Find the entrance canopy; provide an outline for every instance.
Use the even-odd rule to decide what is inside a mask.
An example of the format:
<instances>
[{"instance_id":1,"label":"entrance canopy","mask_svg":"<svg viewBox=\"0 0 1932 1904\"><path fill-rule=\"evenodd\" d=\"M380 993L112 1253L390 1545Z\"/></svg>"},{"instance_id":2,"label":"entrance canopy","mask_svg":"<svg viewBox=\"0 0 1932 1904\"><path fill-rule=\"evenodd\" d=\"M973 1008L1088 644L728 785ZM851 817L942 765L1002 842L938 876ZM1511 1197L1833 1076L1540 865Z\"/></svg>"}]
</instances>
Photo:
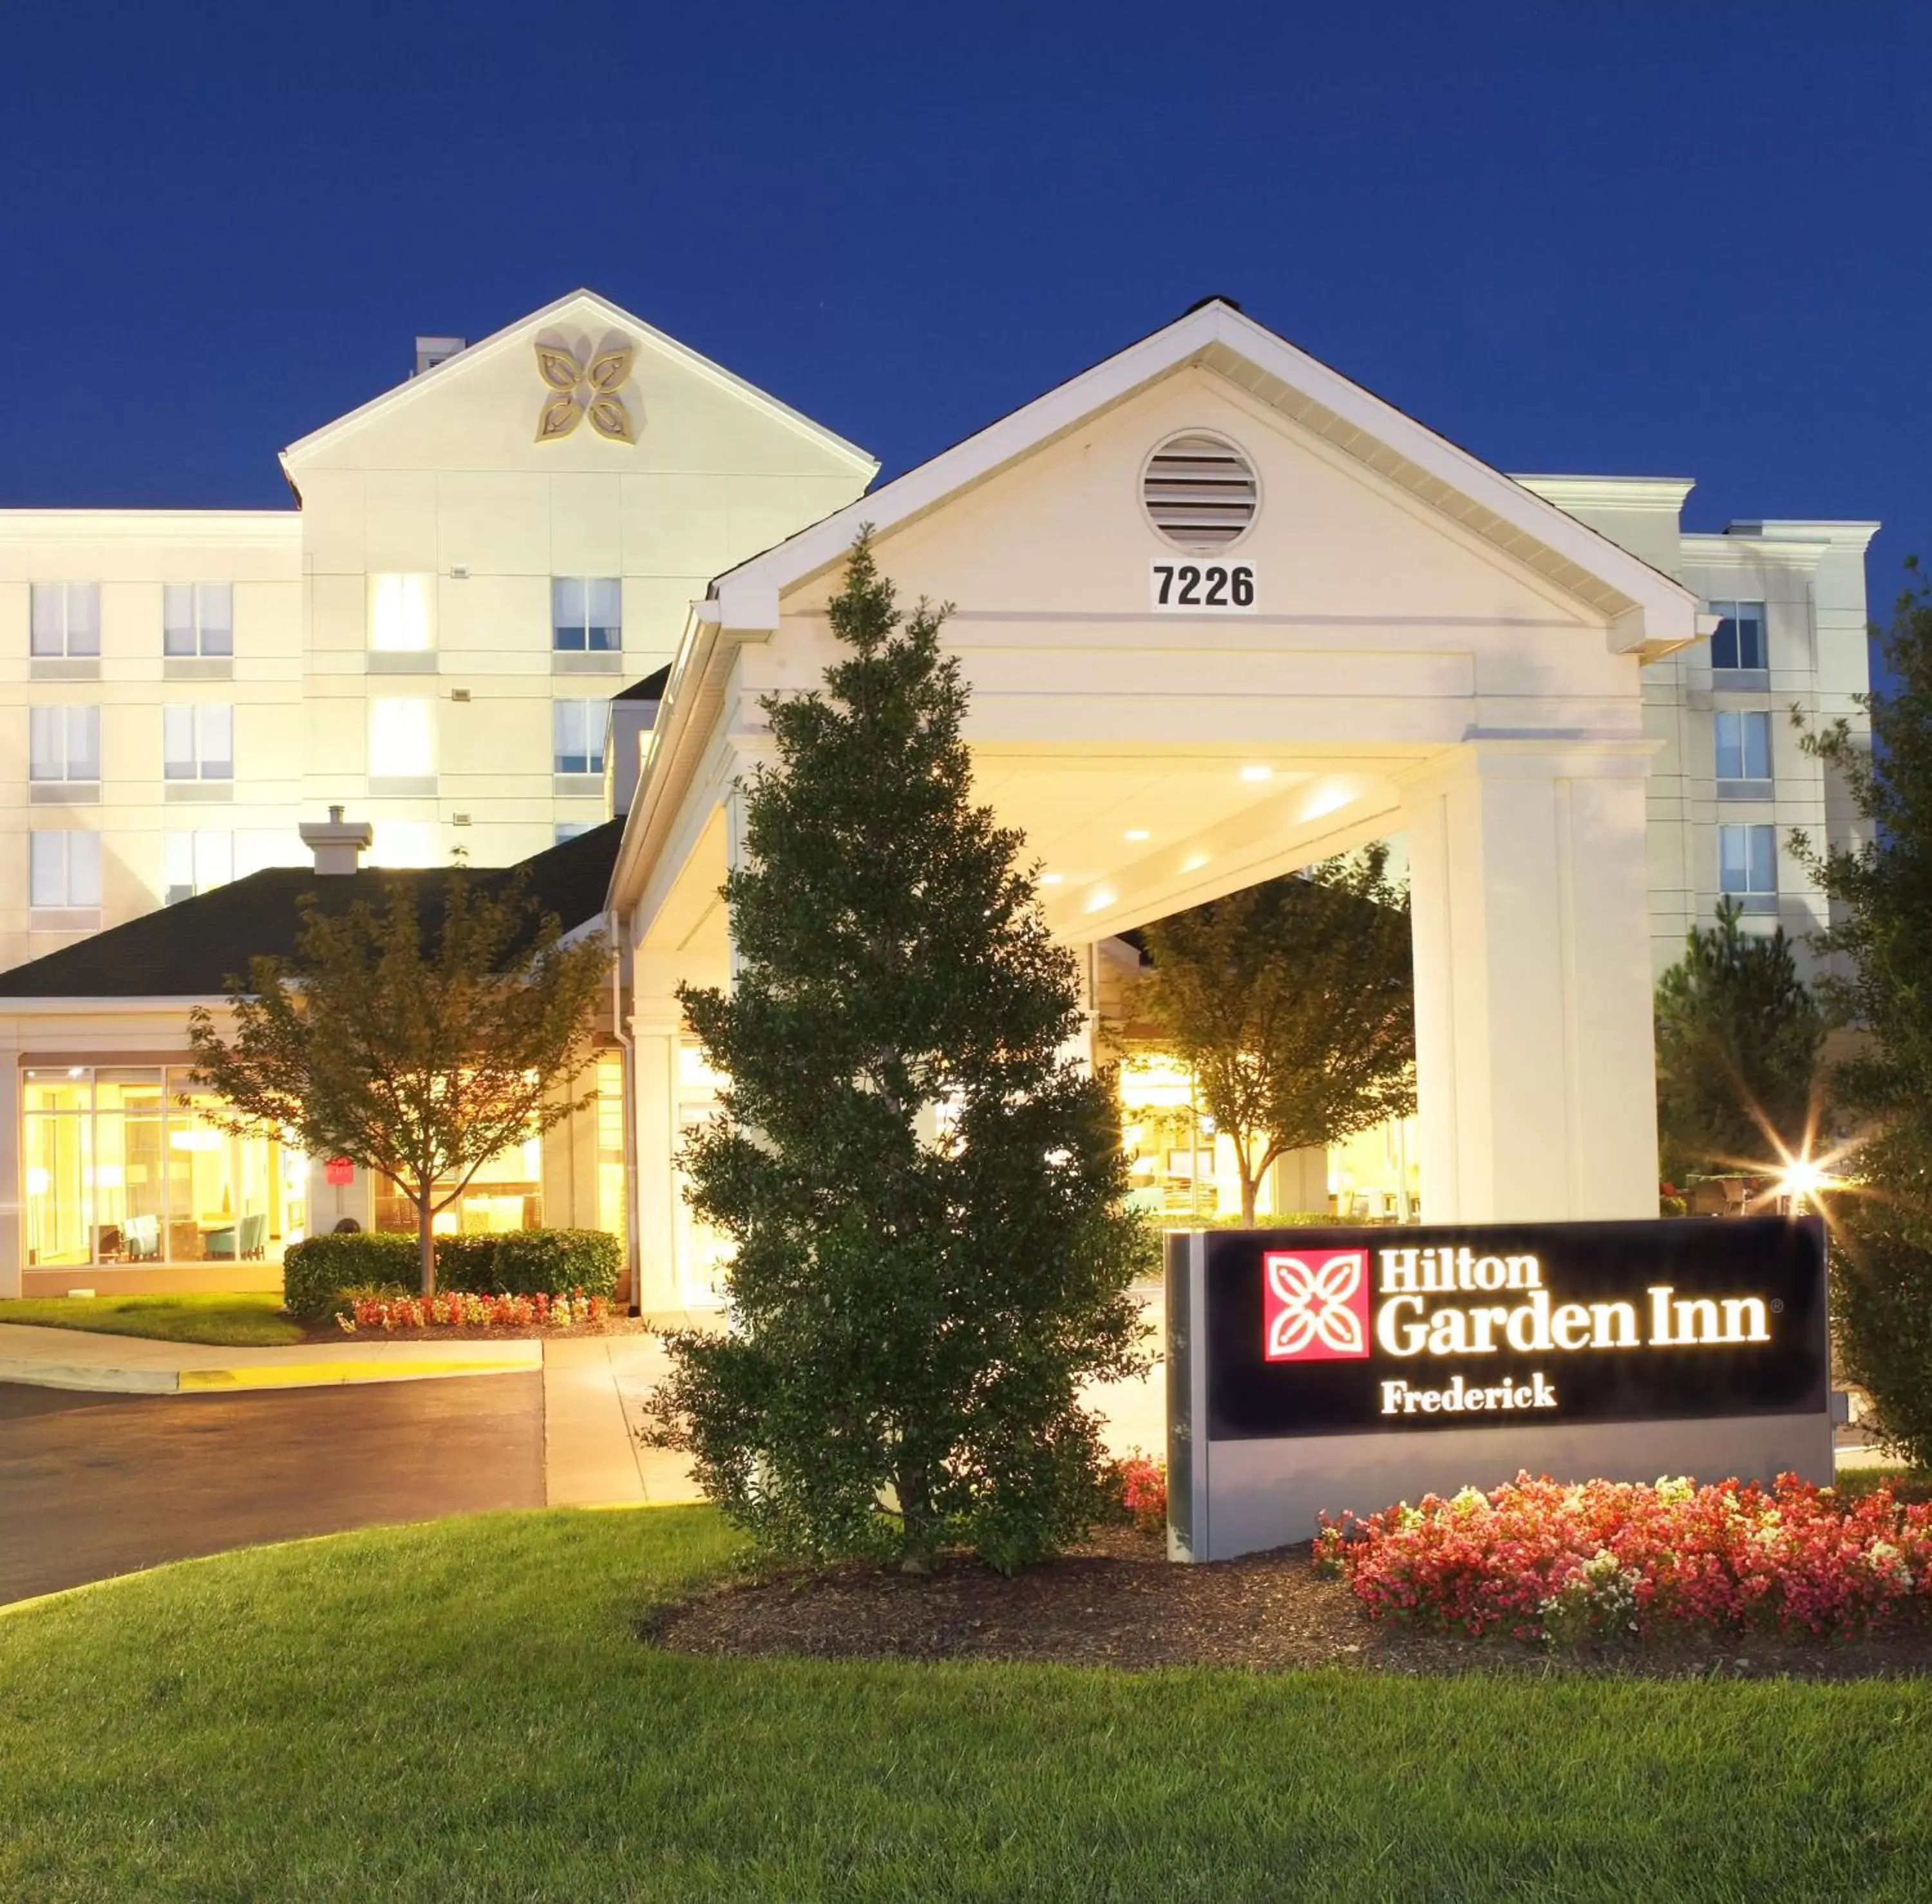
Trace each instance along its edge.
<instances>
[{"instance_id":1,"label":"entrance canopy","mask_svg":"<svg viewBox=\"0 0 1932 1904\"><path fill-rule=\"evenodd\" d=\"M676 1039L675 983L722 978L728 947L718 889L739 836L734 782L770 749L759 696L815 686L835 651L824 610L862 525L902 597L951 603L944 637L973 689L967 730L982 796L1027 834L1054 932L1084 944L1393 832L1406 834L1414 890L1424 1208L1433 1219L1655 1214L1641 665L1697 638L1697 603L1678 583L1216 300L837 514L720 578L692 615L627 825L611 892L632 957L634 1017L642 1037Z\"/></svg>"}]
</instances>

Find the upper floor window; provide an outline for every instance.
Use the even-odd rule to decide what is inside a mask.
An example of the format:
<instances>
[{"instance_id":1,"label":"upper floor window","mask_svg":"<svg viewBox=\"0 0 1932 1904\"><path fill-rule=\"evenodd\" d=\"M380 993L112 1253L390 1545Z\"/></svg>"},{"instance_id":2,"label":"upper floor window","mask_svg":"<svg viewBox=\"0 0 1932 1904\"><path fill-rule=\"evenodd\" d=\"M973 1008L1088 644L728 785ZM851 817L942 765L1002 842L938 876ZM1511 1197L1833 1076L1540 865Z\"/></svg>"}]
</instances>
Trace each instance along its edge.
<instances>
[{"instance_id":1,"label":"upper floor window","mask_svg":"<svg viewBox=\"0 0 1932 1904\"><path fill-rule=\"evenodd\" d=\"M230 831L215 830L169 831L164 834L164 902L170 905L229 882L233 875L233 836Z\"/></svg>"},{"instance_id":2,"label":"upper floor window","mask_svg":"<svg viewBox=\"0 0 1932 1904\"><path fill-rule=\"evenodd\" d=\"M40 782L97 782L100 778L99 709L92 706L35 707L30 709L30 779Z\"/></svg>"},{"instance_id":3,"label":"upper floor window","mask_svg":"<svg viewBox=\"0 0 1932 1904\"><path fill-rule=\"evenodd\" d=\"M233 779L232 710L226 705L170 705L163 708L164 779L170 781L229 781Z\"/></svg>"},{"instance_id":4,"label":"upper floor window","mask_svg":"<svg viewBox=\"0 0 1932 1904\"><path fill-rule=\"evenodd\" d=\"M369 776L380 780L423 780L436 775L435 729L436 701L426 697L374 698L370 703Z\"/></svg>"},{"instance_id":5,"label":"upper floor window","mask_svg":"<svg viewBox=\"0 0 1932 1904\"><path fill-rule=\"evenodd\" d=\"M1778 893L1775 830L1771 824L1719 825L1719 890L1745 914L1775 912Z\"/></svg>"},{"instance_id":6,"label":"upper floor window","mask_svg":"<svg viewBox=\"0 0 1932 1904\"><path fill-rule=\"evenodd\" d=\"M552 582L554 650L557 652L614 653L622 647L622 585L616 578L556 578Z\"/></svg>"},{"instance_id":7,"label":"upper floor window","mask_svg":"<svg viewBox=\"0 0 1932 1904\"><path fill-rule=\"evenodd\" d=\"M164 656L169 658L208 658L232 656L232 586L226 583L166 584L164 589Z\"/></svg>"},{"instance_id":8,"label":"upper floor window","mask_svg":"<svg viewBox=\"0 0 1932 1904\"><path fill-rule=\"evenodd\" d=\"M33 584L31 592L31 656L38 659L98 658L100 653L100 604L98 583Z\"/></svg>"},{"instance_id":9,"label":"upper floor window","mask_svg":"<svg viewBox=\"0 0 1932 1904\"><path fill-rule=\"evenodd\" d=\"M102 903L100 839L97 833L78 830L36 830L30 836L30 905L34 908L94 908Z\"/></svg>"},{"instance_id":10,"label":"upper floor window","mask_svg":"<svg viewBox=\"0 0 1932 1904\"><path fill-rule=\"evenodd\" d=\"M554 824L554 841L556 845L561 845L592 830L593 823L587 821L560 821Z\"/></svg>"},{"instance_id":11,"label":"upper floor window","mask_svg":"<svg viewBox=\"0 0 1932 1904\"><path fill-rule=\"evenodd\" d=\"M368 644L372 653L393 654L426 653L435 647L435 575L428 573L372 574L368 577Z\"/></svg>"},{"instance_id":12,"label":"upper floor window","mask_svg":"<svg viewBox=\"0 0 1932 1904\"><path fill-rule=\"evenodd\" d=\"M1767 710L1721 710L1715 714L1715 775L1720 797L1768 797L1772 791L1771 753L1771 716Z\"/></svg>"},{"instance_id":13,"label":"upper floor window","mask_svg":"<svg viewBox=\"0 0 1932 1904\"><path fill-rule=\"evenodd\" d=\"M1710 611L1718 617L1718 624L1711 638L1712 665L1714 669L1728 671L1763 671L1768 668L1766 607L1762 602L1712 600Z\"/></svg>"},{"instance_id":14,"label":"upper floor window","mask_svg":"<svg viewBox=\"0 0 1932 1904\"><path fill-rule=\"evenodd\" d=\"M604 746L608 702L600 700L572 700L554 702L554 771L558 774L602 774L604 767Z\"/></svg>"}]
</instances>

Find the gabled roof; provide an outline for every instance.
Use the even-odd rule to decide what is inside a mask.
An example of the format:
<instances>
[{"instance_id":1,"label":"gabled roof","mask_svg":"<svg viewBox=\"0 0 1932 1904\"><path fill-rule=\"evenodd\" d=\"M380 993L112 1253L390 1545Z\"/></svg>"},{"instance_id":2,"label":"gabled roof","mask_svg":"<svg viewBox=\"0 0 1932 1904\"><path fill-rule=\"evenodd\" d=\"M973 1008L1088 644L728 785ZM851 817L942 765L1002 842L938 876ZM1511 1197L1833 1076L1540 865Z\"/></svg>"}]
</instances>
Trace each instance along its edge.
<instances>
[{"instance_id":1,"label":"gabled roof","mask_svg":"<svg viewBox=\"0 0 1932 1904\"><path fill-rule=\"evenodd\" d=\"M632 332L643 342L784 423L869 477L880 465L868 453L586 287L578 289L500 329L298 440L280 452L284 470L300 464L382 412L410 404L463 374L464 368L526 344L546 329L568 320L599 322Z\"/></svg>"},{"instance_id":2,"label":"gabled roof","mask_svg":"<svg viewBox=\"0 0 1932 1904\"><path fill-rule=\"evenodd\" d=\"M258 955L287 957L294 951L304 896L312 893L332 911L361 899L379 902L389 884L399 881L417 888L420 917L433 929L448 869L366 869L350 875L320 876L310 867L268 869L99 933L0 975L0 999L118 998L207 999L226 996L232 977L245 975L250 958ZM531 857L513 869L458 869L459 876L484 886L500 883L518 870L525 874L528 893L569 932L600 915L622 831L622 821L613 820Z\"/></svg>"},{"instance_id":3,"label":"gabled roof","mask_svg":"<svg viewBox=\"0 0 1932 1904\"><path fill-rule=\"evenodd\" d=\"M1089 418L1164 377L1196 365L1215 372L1604 615L1613 624L1613 645L1623 652L1666 653L1696 638L1696 599L1678 584L1568 513L1258 323L1223 298L1196 305L1177 320L832 515L722 575L712 586L710 618L727 629L775 626L778 595L840 561L864 522L881 535L916 518L1084 424Z\"/></svg>"},{"instance_id":4,"label":"gabled roof","mask_svg":"<svg viewBox=\"0 0 1932 1904\"><path fill-rule=\"evenodd\" d=\"M1648 661L1698 638L1698 599L1672 578L1250 318L1225 297L1205 299L1172 322L861 498L720 575L692 612L646 755L614 877L613 904L620 903L663 813L674 812L694 769L682 746L686 729L704 734L722 702L723 674L738 637L761 640L778 627L781 596L839 564L863 525L881 536L920 518L1084 426L1090 419L1190 367L1210 370L1604 617L1611 648Z\"/></svg>"}]
</instances>

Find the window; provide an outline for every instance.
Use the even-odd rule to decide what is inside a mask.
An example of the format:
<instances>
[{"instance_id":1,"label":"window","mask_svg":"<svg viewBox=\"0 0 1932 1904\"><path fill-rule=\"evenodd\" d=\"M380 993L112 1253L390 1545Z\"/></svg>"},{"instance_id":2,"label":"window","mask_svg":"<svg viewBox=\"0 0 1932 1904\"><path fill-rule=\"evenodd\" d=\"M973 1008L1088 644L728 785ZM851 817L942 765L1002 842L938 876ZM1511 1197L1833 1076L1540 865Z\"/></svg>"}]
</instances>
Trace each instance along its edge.
<instances>
[{"instance_id":1,"label":"window","mask_svg":"<svg viewBox=\"0 0 1932 1904\"><path fill-rule=\"evenodd\" d=\"M555 824L554 832L554 843L560 845L592 830L592 823L586 821L560 821Z\"/></svg>"},{"instance_id":2,"label":"window","mask_svg":"<svg viewBox=\"0 0 1932 1904\"><path fill-rule=\"evenodd\" d=\"M554 770L558 775L600 775L603 773L604 737L608 703L601 700L569 700L554 702Z\"/></svg>"},{"instance_id":3,"label":"window","mask_svg":"<svg viewBox=\"0 0 1932 1904\"><path fill-rule=\"evenodd\" d=\"M557 652L614 653L622 647L621 583L616 578L559 578L552 579L554 650Z\"/></svg>"},{"instance_id":4,"label":"window","mask_svg":"<svg viewBox=\"0 0 1932 1904\"><path fill-rule=\"evenodd\" d=\"M94 832L74 830L34 830L30 836L30 906L34 908L68 909L97 909L102 903L100 839Z\"/></svg>"},{"instance_id":5,"label":"window","mask_svg":"<svg viewBox=\"0 0 1932 1904\"><path fill-rule=\"evenodd\" d=\"M1714 716L1716 776L1720 798L1770 797L1772 789L1770 715L1768 711L1720 711Z\"/></svg>"},{"instance_id":6,"label":"window","mask_svg":"<svg viewBox=\"0 0 1932 1904\"><path fill-rule=\"evenodd\" d=\"M1773 913L1777 908L1776 845L1774 827L1770 824L1724 825L1718 827L1720 893L1735 901L1744 913Z\"/></svg>"},{"instance_id":7,"label":"window","mask_svg":"<svg viewBox=\"0 0 1932 1904\"><path fill-rule=\"evenodd\" d=\"M1716 670L1763 671L1768 668L1766 611L1762 602L1713 601L1709 605L1711 611L1719 617L1718 626L1711 638L1712 666Z\"/></svg>"},{"instance_id":8,"label":"window","mask_svg":"<svg viewBox=\"0 0 1932 1904\"><path fill-rule=\"evenodd\" d=\"M434 649L434 575L427 573L374 574L368 577L368 641L372 653L400 655L423 655Z\"/></svg>"},{"instance_id":9,"label":"window","mask_svg":"<svg viewBox=\"0 0 1932 1904\"><path fill-rule=\"evenodd\" d=\"M100 654L99 585L94 583L34 584L31 590L31 656L38 659L98 658Z\"/></svg>"},{"instance_id":10,"label":"window","mask_svg":"<svg viewBox=\"0 0 1932 1904\"><path fill-rule=\"evenodd\" d=\"M163 709L164 779L169 781L230 782L233 779L232 709L227 705L169 705Z\"/></svg>"},{"instance_id":11,"label":"window","mask_svg":"<svg viewBox=\"0 0 1932 1904\"><path fill-rule=\"evenodd\" d=\"M164 836L164 902L170 905L229 882L233 876L233 835L226 830L197 830L166 832Z\"/></svg>"},{"instance_id":12,"label":"window","mask_svg":"<svg viewBox=\"0 0 1932 1904\"><path fill-rule=\"evenodd\" d=\"M208 658L232 656L232 589L229 583L166 584L164 589L164 656L170 658Z\"/></svg>"},{"instance_id":13,"label":"window","mask_svg":"<svg viewBox=\"0 0 1932 1904\"><path fill-rule=\"evenodd\" d=\"M26 1262L31 1266L278 1260L286 1244L301 1239L307 1218L307 1159L278 1137L233 1137L214 1127L203 1113L216 1101L194 1087L186 1069L64 1066L26 1069L22 1077L22 1125Z\"/></svg>"},{"instance_id":14,"label":"window","mask_svg":"<svg viewBox=\"0 0 1932 1904\"><path fill-rule=\"evenodd\" d=\"M370 702L369 774L373 780L420 781L432 778L436 772L435 734L435 701L426 697L376 698Z\"/></svg>"},{"instance_id":15,"label":"window","mask_svg":"<svg viewBox=\"0 0 1932 1904\"><path fill-rule=\"evenodd\" d=\"M483 1164L466 1182L456 1177L438 1181L436 1197L454 1199L433 1217L432 1228L437 1235L496 1233L542 1227L542 1138L532 1135L506 1148ZM392 1180L378 1176L374 1183L373 1227L379 1230L407 1230L416 1220L415 1209Z\"/></svg>"},{"instance_id":16,"label":"window","mask_svg":"<svg viewBox=\"0 0 1932 1904\"><path fill-rule=\"evenodd\" d=\"M100 777L98 707L91 706L35 707L29 710L30 745L30 779L35 782L98 782Z\"/></svg>"}]
</instances>

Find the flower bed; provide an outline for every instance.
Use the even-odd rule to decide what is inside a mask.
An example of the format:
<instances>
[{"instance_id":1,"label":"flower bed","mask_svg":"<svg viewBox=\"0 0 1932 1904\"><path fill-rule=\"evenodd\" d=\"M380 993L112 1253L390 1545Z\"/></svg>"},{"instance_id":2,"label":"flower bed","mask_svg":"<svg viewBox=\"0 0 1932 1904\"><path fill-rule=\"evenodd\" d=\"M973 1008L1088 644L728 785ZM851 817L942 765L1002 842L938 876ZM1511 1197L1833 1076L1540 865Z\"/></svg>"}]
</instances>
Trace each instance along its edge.
<instances>
[{"instance_id":1,"label":"flower bed","mask_svg":"<svg viewBox=\"0 0 1932 1904\"><path fill-rule=\"evenodd\" d=\"M432 1296L356 1296L347 1298L334 1318L344 1333L352 1335L364 1329L392 1332L400 1329L469 1328L561 1329L607 1320L610 1307L603 1296L588 1295L580 1288L564 1295L484 1295L461 1291L440 1292Z\"/></svg>"},{"instance_id":2,"label":"flower bed","mask_svg":"<svg viewBox=\"0 0 1932 1904\"><path fill-rule=\"evenodd\" d=\"M1592 1639L1771 1630L1790 1636L1847 1637L1919 1621L1932 1599L1932 1504L1900 1504L1883 1488L1852 1500L1785 1475L1771 1488L1732 1480L1700 1488L1683 1479L1648 1485L1595 1482L1569 1486L1524 1475L1486 1494L1470 1488L1447 1500L1435 1495L1361 1519L1324 1520L1315 1548L1317 1568L1341 1575L1372 1617L1478 1636L1496 1633L1567 1644Z\"/></svg>"},{"instance_id":3,"label":"flower bed","mask_svg":"<svg viewBox=\"0 0 1932 1904\"><path fill-rule=\"evenodd\" d=\"M1135 1449L1124 1457L1108 1462L1103 1471L1102 1487L1110 1506L1122 1521L1130 1521L1142 1534L1159 1534L1165 1532L1167 1517L1167 1483L1165 1464Z\"/></svg>"}]
</instances>

